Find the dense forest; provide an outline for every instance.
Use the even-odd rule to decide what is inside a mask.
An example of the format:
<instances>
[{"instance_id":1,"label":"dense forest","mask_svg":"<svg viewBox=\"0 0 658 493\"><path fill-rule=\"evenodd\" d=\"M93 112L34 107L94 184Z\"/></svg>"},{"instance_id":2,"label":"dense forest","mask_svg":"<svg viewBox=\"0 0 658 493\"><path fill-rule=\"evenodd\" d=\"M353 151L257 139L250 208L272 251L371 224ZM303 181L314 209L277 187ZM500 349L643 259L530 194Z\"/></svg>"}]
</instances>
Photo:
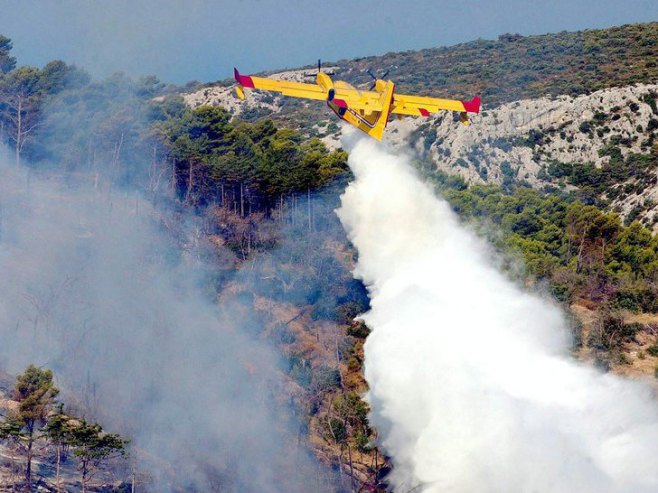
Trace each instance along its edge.
<instances>
[{"instance_id":1,"label":"dense forest","mask_svg":"<svg viewBox=\"0 0 658 493\"><path fill-rule=\"evenodd\" d=\"M12 149L13 165L39 172L45 169L72 176L88 176L114 187L132 187L178 214L192 214L203 222L205 260L209 263L208 289L221 298L236 268L251 261L250 275L260 280L252 291L233 285L231 295L255 304L263 297L297 307L293 320L274 320L264 337L276 344L287 358L286 376L302 390L296 400L310 449L341 473L339 491L375 490L389 466L373 444L377 433L368 426L367 406L359 397L367 389L362 376L363 346L369 328L351 320L369 306L364 286L350 275L355 255L333 211L350 176L345 151L329 151L320 141L281 124L306 119L304 107L290 103L277 121L248 114L242 121L219 107L187 108L177 89L149 76L136 80L121 74L95 81L82 69L56 60L41 68L18 66L9 38L0 36L0 141ZM462 218L490 240L503 257L510 276L529 287L547 290L566 307L578 302L595 308L601 320L600 330L583 333L581 324L574 322L575 345L592 347L603 368L623 361L624 347L644 326L625 323L621 312L658 312L658 242L649 229L631 218L625 222L583 190L551 187L539 192L517 183L468 186L463 180L437 171L431 162L418 160L417 167ZM358 81L364 67L392 68L402 91L430 90L433 95L459 96L477 91L492 104L549 94L581 94L605 87L658 80L655 51L658 47L658 26L654 23L601 30L538 36L503 35L496 41L481 40L457 46L341 62L340 78ZM0 436L9 446L30 448L37 421L53 447L73 447L81 465L81 485L86 485L85 440L107 440L105 455L120 455L128 439L101 433L101 426L81 421L56 406L51 374L30 367L18 380L16 395L27 378L44 387L33 418L10 415L3 420ZM545 171L553 178L606 193L631 168L649 182L647 160L657 160L655 145L647 158L612 159L607 169L554 165ZM322 357L311 336L327 323L340 330L330 358ZM227 247L235 256L229 263L220 252ZM31 483L29 466L24 481ZM61 427L73 421L73 429Z\"/></svg>"}]
</instances>

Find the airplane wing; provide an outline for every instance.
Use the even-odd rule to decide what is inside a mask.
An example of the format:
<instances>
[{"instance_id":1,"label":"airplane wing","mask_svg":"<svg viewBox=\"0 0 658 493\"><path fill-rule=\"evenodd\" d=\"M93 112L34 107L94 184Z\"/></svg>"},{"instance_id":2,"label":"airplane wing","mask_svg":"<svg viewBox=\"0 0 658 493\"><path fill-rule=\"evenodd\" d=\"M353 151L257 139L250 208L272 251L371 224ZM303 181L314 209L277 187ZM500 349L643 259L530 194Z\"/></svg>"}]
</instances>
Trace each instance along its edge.
<instances>
[{"instance_id":1,"label":"airplane wing","mask_svg":"<svg viewBox=\"0 0 658 493\"><path fill-rule=\"evenodd\" d=\"M478 95L470 101L453 100L418 96L395 93L393 103L390 112L396 114L414 116L425 116L442 111L454 111L462 113L479 113L481 101ZM335 97L345 101L350 108L368 111L382 111L381 92L365 91L358 91L347 84L347 88L338 84L342 81L337 81Z\"/></svg>"},{"instance_id":2,"label":"airplane wing","mask_svg":"<svg viewBox=\"0 0 658 493\"><path fill-rule=\"evenodd\" d=\"M280 81L267 78L241 75L236 68L234 74L236 80L240 86L244 87L278 92L286 96L319 100L326 100L328 93L323 88L316 84L311 84L288 81ZM245 95L239 87L238 94L242 100Z\"/></svg>"},{"instance_id":3,"label":"airplane wing","mask_svg":"<svg viewBox=\"0 0 658 493\"><path fill-rule=\"evenodd\" d=\"M391 114L418 116L426 117L441 111L455 111L460 113L460 122L469 126L469 113L479 113L481 102L479 96L475 96L471 101L464 101L407 95L394 93L393 102L387 110ZM384 106L380 92L362 91L341 89L337 86L334 102L338 103L342 100L350 108L370 113L381 112Z\"/></svg>"},{"instance_id":4,"label":"airplane wing","mask_svg":"<svg viewBox=\"0 0 658 493\"><path fill-rule=\"evenodd\" d=\"M470 101L464 101L434 98L400 94L396 93L393 106L391 113L403 115L418 116L426 116L444 110L461 112L462 113L479 113L481 100L477 95Z\"/></svg>"},{"instance_id":5,"label":"airplane wing","mask_svg":"<svg viewBox=\"0 0 658 493\"><path fill-rule=\"evenodd\" d=\"M253 76L248 76L240 74L237 69L234 69L234 76L239 85L238 90L238 95L242 100L244 95L240 87L266 90L281 93L282 95L300 98L319 100L327 100L329 91L318 84L312 84L287 81L282 81ZM352 108L374 111L381 111L381 105L379 101L381 95L376 92L363 92L359 91L343 81L336 81L334 90L336 99L343 101Z\"/></svg>"}]
</instances>

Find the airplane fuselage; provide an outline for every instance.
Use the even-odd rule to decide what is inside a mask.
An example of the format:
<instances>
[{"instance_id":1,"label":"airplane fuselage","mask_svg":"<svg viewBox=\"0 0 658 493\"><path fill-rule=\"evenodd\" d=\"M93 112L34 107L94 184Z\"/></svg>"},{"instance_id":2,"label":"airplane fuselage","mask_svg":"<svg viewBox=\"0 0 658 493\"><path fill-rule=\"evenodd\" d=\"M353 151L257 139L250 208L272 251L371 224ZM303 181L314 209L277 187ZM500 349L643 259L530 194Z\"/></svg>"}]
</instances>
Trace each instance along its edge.
<instances>
[{"instance_id":1,"label":"airplane fuselage","mask_svg":"<svg viewBox=\"0 0 658 493\"><path fill-rule=\"evenodd\" d=\"M387 124L394 98L395 85L392 81L376 80L375 89L380 96L375 109L369 110L368 108L358 109L351 108L347 102L342 99L336 98L336 91L333 82L329 76L323 73L317 73L317 84L325 90L327 94L327 104L332 111L340 118L355 126L376 139L381 140L384 131Z\"/></svg>"}]
</instances>

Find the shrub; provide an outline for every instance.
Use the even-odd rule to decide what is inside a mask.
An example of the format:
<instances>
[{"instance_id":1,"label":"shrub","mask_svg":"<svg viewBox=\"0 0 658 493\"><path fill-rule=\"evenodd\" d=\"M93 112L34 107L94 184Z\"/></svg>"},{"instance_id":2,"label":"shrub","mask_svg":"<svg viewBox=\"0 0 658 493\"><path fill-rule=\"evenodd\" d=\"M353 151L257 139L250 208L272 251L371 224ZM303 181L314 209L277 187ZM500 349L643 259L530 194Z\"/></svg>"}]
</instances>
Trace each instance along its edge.
<instances>
[{"instance_id":1,"label":"shrub","mask_svg":"<svg viewBox=\"0 0 658 493\"><path fill-rule=\"evenodd\" d=\"M513 178L516 174L515 170L512 168L511 164L507 161L503 161L500 166L502 174L507 177Z\"/></svg>"},{"instance_id":2,"label":"shrub","mask_svg":"<svg viewBox=\"0 0 658 493\"><path fill-rule=\"evenodd\" d=\"M370 330L367 326L363 321L354 321L348 326L347 331L347 335L360 339L364 339L370 334Z\"/></svg>"},{"instance_id":3,"label":"shrub","mask_svg":"<svg viewBox=\"0 0 658 493\"><path fill-rule=\"evenodd\" d=\"M615 349L622 349L626 343L634 341L637 333L643 326L637 323L627 324L619 313L608 313L603 315L590 334L589 342L595 348L599 350L608 351Z\"/></svg>"},{"instance_id":4,"label":"shrub","mask_svg":"<svg viewBox=\"0 0 658 493\"><path fill-rule=\"evenodd\" d=\"M583 133L589 133L591 130L591 125L589 121L583 121L579 126L579 131Z\"/></svg>"},{"instance_id":5,"label":"shrub","mask_svg":"<svg viewBox=\"0 0 658 493\"><path fill-rule=\"evenodd\" d=\"M630 365L633 363L632 362L626 354L627 353L621 352L620 352L618 356L618 363L622 365Z\"/></svg>"},{"instance_id":6,"label":"shrub","mask_svg":"<svg viewBox=\"0 0 658 493\"><path fill-rule=\"evenodd\" d=\"M651 118L648 123L647 128L647 132L651 132L654 130L658 129L658 120L654 118Z\"/></svg>"},{"instance_id":7,"label":"shrub","mask_svg":"<svg viewBox=\"0 0 658 493\"><path fill-rule=\"evenodd\" d=\"M348 369L351 371L358 371L361 369L361 365L362 366L360 362L357 358L353 356L353 357L349 358L348 362L347 363Z\"/></svg>"},{"instance_id":8,"label":"shrub","mask_svg":"<svg viewBox=\"0 0 658 493\"><path fill-rule=\"evenodd\" d=\"M322 366L315 372L313 385L315 392L321 392L331 390L331 389L340 387L341 383L341 376L339 370L331 368L326 366Z\"/></svg>"},{"instance_id":9,"label":"shrub","mask_svg":"<svg viewBox=\"0 0 658 493\"><path fill-rule=\"evenodd\" d=\"M299 355L293 355L289 357L288 362L289 374L302 388L309 388L312 381L312 369L309 361Z\"/></svg>"},{"instance_id":10,"label":"shrub","mask_svg":"<svg viewBox=\"0 0 658 493\"><path fill-rule=\"evenodd\" d=\"M295 342L296 338L294 333L287 324L278 324L271 330L271 338L275 343L280 344L291 344Z\"/></svg>"},{"instance_id":11,"label":"shrub","mask_svg":"<svg viewBox=\"0 0 658 493\"><path fill-rule=\"evenodd\" d=\"M654 343L653 345L648 348L646 352L650 355L654 357L658 357L658 343Z\"/></svg>"},{"instance_id":12,"label":"shrub","mask_svg":"<svg viewBox=\"0 0 658 493\"><path fill-rule=\"evenodd\" d=\"M329 435L334 439L336 443L344 443L347 438L347 431L345 425L342 420L336 418L332 418L327 421L327 430Z\"/></svg>"}]
</instances>

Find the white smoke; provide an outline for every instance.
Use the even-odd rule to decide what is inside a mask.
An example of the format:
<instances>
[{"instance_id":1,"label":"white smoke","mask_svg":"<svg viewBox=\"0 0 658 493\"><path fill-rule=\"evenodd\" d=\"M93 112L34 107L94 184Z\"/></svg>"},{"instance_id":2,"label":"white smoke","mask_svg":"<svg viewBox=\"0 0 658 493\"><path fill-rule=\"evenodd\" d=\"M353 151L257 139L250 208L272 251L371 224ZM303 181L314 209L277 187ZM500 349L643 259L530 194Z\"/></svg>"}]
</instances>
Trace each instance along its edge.
<instances>
[{"instance_id":1,"label":"white smoke","mask_svg":"<svg viewBox=\"0 0 658 493\"><path fill-rule=\"evenodd\" d=\"M647 387L583 366L568 356L569 338L566 321L558 307L536 295L525 293L495 269L486 244L461 226L446 202L436 197L414 173L407 158L390 154L380 145L363 139L351 151L349 162L356 179L344 193L338 214L360 255L355 273L369 288L372 309L362 317L372 330L365 347L365 374L370 387L367 398L372 408L371 420L379 431L381 443L395 464L392 481L398 492L580 492L658 492L658 409Z\"/></svg>"},{"instance_id":2,"label":"white smoke","mask_svg":"<svg viewBox=\"0 0 658 493\"><path fill-rule=\"evenodd\" d=\"M31 363L52 369L68 406L78 398L77 410L89 419L100 420L108 431L124 433L131 439L132 459L138 471L148 472L150 491L295 492L306 491L306 482L321 471L300 444L296 433L300 426L287 402L290 398L280 369L282 364L274 348L258 335L266 323L250 304L235 299L216 304L203 290L207 266L195 257L181 260L181 249L159 219L162 213L134 194L100 189L47 173L18 171L3 163L0 154L0 369L17 374Z\"/></svg>"}]
</instances>

